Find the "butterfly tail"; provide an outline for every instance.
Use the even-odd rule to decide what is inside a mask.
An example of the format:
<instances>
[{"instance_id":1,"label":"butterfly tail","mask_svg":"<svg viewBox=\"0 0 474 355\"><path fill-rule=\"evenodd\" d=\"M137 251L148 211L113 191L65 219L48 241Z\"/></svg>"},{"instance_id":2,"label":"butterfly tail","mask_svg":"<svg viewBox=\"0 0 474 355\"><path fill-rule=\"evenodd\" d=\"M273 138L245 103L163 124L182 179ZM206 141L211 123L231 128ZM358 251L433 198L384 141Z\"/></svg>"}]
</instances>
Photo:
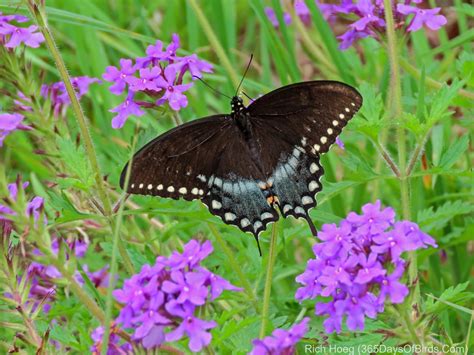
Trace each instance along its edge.
<instances>
[{"instance_id":1,"label":"butterfly tail","mask_svg":"<svg viewBox=\"0 0 474 355\"><path fill-rule=\"evenodd\" d=\"M259 239L257 235L254 235L258 248L259 253L260 257L262 257L262 253L261 248L259 243Z\"/></svg>"},{"instance_id":2,"label":"butterfly tail","mask_svg":"<svg viewBox=\"0 0 474 355\"><path fill-rule=\"evenodd\" d=\"M313 236L317 237L317 230L310 217L308 213L308 215L306 217L307 222L313 235Z\"/></svg>"}]
</instances>

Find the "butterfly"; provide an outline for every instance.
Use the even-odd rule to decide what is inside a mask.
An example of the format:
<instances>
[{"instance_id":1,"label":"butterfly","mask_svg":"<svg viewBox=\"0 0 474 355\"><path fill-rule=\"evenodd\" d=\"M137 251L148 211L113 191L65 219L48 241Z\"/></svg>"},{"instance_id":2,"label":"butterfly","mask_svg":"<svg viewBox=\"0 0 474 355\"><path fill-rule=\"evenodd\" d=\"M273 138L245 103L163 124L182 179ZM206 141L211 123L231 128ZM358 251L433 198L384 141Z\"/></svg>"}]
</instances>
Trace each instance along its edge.
<instances>
[{"instance_id":1,"label":"butterfly","mask_svg":"<svg viewBox=\"0 0 474 355\"><path fill-rule=\"evenodd\" d=\"M167 198L191 200L200 199L213 215L220 217L224 223L237 226L243 231L253 233L260 251L258 236L269 224L279 219L279 211L284 218L289 216L306 219L312 232L316 237L317 231L309 215L309 210L317 205L315 194L322 190L321 180L324 170L320 162L320 156L327 152L348 122L362 106L362 96L351 86L335 81L308 81L285 86L261 96L246 107L241 97L235 95L231 100L231 114L219 114L191 121L168 131L148 143L135 154L131 162L130 176L126 192L134 194L159 196ZM124 188L128 163L121 173L120 186Z\"/></svg>"}]
</instances>

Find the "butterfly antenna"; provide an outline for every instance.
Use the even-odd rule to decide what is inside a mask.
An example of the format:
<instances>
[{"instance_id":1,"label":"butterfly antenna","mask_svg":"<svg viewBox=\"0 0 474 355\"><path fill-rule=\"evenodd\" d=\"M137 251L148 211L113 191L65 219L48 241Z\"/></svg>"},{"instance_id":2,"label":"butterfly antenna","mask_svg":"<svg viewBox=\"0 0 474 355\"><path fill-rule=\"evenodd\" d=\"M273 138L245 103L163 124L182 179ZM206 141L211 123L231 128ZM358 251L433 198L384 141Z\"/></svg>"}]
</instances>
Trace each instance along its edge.
<instances>
[{"instance_id":1,"label":"butterfly antenna","mask_svg":"<svg viewBox=\"0 0 474 355\"><path fill-rule=\"evenodd\" d=\"M252 98L244 92L242 92L243 95L247 97L250 101L254 101L254 99Z\"/></svg>"},{"instance_id":2,"label":"butterfly antenna","mask_svg":"<svg viewBox=\"0 0 474 355\"><path fill-rule=\"evenodd\" d=\"M237 95L242 84L250 67L251 63L253 59L253 54L251 54L250 57L250 59L246 69L238 86L236 92L234 96L238 96Z\"/></svg>"},{"instance_id":3,"label":"butterfly antenna","mask_svg":"<svg viewBox=\"0 0 474 355\"><path fill-rule=\"evenodd\" d=\"M262 253L261 248L259 243L259 239L258 236L254 236L257 244L260 257L262 257Z\"/></svg>"},{"instance_id":4,"label":"butterfly antenna","mask_svg":"<svg viewBox=\"0 0 474 355\"><path fill-rule=\"evenodd\" d=\"M191 76L199 80L206 86L212 90L216 93L220 95L224 96L230 99L232 99L233 98L229 96L221 92L220 92L216 89L211 86L207 83L201 78L195 75Z\"/></svg>"}]
</instances>

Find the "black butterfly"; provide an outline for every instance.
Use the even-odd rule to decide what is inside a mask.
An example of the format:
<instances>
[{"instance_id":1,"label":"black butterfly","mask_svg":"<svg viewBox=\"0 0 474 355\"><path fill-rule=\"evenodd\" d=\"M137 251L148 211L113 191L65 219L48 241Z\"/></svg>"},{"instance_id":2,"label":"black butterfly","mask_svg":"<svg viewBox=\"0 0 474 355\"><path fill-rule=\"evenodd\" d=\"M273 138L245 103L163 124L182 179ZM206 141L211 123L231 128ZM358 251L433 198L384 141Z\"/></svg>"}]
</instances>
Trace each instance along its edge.
<instances>
[{"instance_id":1,"label":"black butterfly","mask_svg":"<svg viewBox=\"0 0 474 355\"><path fill-rule=\"evenodd\" d=\"M220 217L225 223L237 226L244 232L251 232L258 242L258 234L266 229L267 224L278 220L277 206L284 218L290 216L306 218L314 236L317 232L308 214L309 210L316 206L315 194L322 189L320 179L324 172L320 162L320 155L327 152L343 128L362 105L362 97L355 89L343 83L332 81L309 81L286 86L264 95L245 107L241 98L234 95L231 101L231 113L215 115L189 122L164 133L147 144L133 157L130 180L127 192L135 194L152 195L177 199L181 197L187 200L201 199L211 213ZM120 185L123 189L127 167L121 173Z\"/></svg>"}]
</instances>

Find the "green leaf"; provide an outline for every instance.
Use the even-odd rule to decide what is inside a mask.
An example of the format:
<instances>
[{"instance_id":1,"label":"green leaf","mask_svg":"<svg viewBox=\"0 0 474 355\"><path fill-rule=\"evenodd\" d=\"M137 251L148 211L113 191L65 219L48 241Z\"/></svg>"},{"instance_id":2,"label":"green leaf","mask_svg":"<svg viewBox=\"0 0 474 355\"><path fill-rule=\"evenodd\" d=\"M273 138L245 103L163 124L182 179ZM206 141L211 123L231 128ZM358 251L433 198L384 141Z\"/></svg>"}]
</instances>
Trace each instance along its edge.
<instances>
[{"instance_id":1,"label":"green leaf","mask_svg":"<svg viewBox=\"0 0 474 355\"><path fill-rule=\"evenodd\" d=\"M451 85L445 85L432 97L430 110L428 115L427 120L430 126L434 125L435 123L444 118L451 115L452 112L448 112L448 108L453 100L457 95L458 91L463 87L464 81L455 80Z\"/></svg>"},{"instance_id":2,"label":"green leaf","mask_svg":"<svg viewBox=\"0 0 474 355\"><path fill-rule=\"evenodd\" d=\"M417 221L420 226L425 232L429 232L433 230L438 230L442 228L453 218L458 215L466 214L474 211L474 205L468 202L463 202L458 200L453 202L449 201L441 206L435 211L432 206L428 208L418 212Z\"/></svg>"},{"instance_id":3,"label":"green leaf","mask_svg":"<svg viewBox=\"0 0 474 355\"><path fill-rule=\"evenodd\" d=\"M467 134L456 140L453 145L450 146L442 155L438 166L444 169L449 169L459 158L466 150L468 147L469 137Z\"/></svg>"},{"instance_id":4,"label":"green leaf","mask_svg":"<svg viewBox=\"0 0 474 355\"><path fill-rule=\"evenodd\" d=\"M458 305L467 301L474 298L474 294L470 292L464 292L469 284L469 280L467 282L453 286L452 286L447 289L438 297L436 303L434 298L429 298L426 303L426 307L425 312L427 313L436 314L446 309L448 306L447 302Z\"/></svg>"},{"instance_id":5,"label":"green leaf","mask_svg":"<svg viewBox=\"0 0 474 355\"><path fill-rule=\"evenodd\" d=\"M83 146L76 147L73 141L67 138L57 137L57 143L59 148L59 152L62 162L66 165L68 172L72 174L79 179L82 184L74 184L79 188L86 190L94 185L94 181L93 172L86 157L85 151Z\"/></svg>"}]
</instances>

